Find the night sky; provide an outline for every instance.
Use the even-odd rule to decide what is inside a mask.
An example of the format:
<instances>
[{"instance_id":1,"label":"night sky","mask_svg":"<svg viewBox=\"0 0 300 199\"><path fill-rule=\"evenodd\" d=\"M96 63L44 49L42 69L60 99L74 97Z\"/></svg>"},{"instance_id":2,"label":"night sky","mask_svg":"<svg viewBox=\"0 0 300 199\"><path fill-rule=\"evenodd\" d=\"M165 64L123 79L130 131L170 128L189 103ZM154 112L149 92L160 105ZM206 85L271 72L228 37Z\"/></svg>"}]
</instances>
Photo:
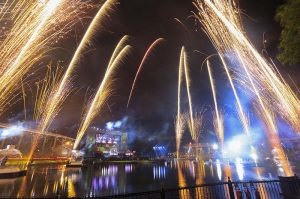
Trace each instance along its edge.
<instances>
[{"instance_id":1,"label":"night sky","mask_svg":"<svg viewBox=\"0 0 300 199\"><path fill-rule=\"evenodd\" d=\"M104 127L106 122L126 119L125 129L130 133L132 145L137 149L146 144L150 147L158 143L175 146L174 120L177 106L177 85L179 57L181 46L185 46L188 52L192 84L192 93L195 110L205 107L207 111L205 115L205 132L212 130L211 119L211 112L213 103L206 67L201 68L202 63L206 56L197 52L199 51L208 55L215 53L213 46L201 29L201 25L194 19L191 12L194 8L191 0L121 0L120 4L116 6L95 36L91 47L82 57L74 79L75 87L79 89L67 99L62 110L55 120L50 130L73 137L75 137L82 113L82 109L87 95L94 93L102 79L111 54L115 46L124 35L130 35L130 44L133 50L118 71L116 75L114 95L109 99L107 108L94 120L93 126ZM267 43L267 50L272 58L276 57L278 40L280 33L280 27L274 19L276 8L285 1L281 0L239 0L240 6L244 13L242 18L247 35L260 52L263 47L262 42L264 32ZM78 25L71 36L59 44L59 48L48 59L63 60L67 66L84 32L95 13L90 13L83 22L84 26ZM146 63L137 83L130 106L126 110L126 104L132 82L138 66L146 50L152 42L161 36L165 41L155 49ZM217 58L213 63L213 71L215 75L221 106L227 107L226 101L222 104L222 96L226 96L228 84ZM16 105L12 111L1 120L4 121L15 122L24 120L24 112L21 105ZM278 63L278 67L284 74L291 73L295 81L298 73L295 67L285 68ZM32 112L32 103L29 98L27 112ZM183 106L187 111L187 98L183 96ZM178 23L174 18L181 20L185 27ZM29 97L34 91L27 90ZM185 138L187 143L190 139L188 134Z\"/></svg>"}]
</instances>

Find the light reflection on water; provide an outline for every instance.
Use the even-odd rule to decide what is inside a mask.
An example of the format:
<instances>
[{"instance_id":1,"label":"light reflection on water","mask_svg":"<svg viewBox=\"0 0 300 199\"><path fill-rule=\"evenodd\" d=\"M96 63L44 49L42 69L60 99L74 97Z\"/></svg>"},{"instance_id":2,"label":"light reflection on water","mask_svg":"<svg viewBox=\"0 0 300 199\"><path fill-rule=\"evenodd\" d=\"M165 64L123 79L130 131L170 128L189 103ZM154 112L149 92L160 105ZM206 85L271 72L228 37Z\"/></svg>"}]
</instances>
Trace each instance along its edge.
<instances>
[{"instance_id":1,"label":"light reflection on water","mask_svg":"<svg viewBox=\"0 0 300 199\"><path fill-rule=\"evenodd\" d=\"M216 165L218 177L218 178L221 182L222 176L222 172L221 165L219 159L216 160Z\"/></svg>"},{"instance_id":2,"label":"light reflection on water","mask_svg":"<svg viewBox=\"0 0 300 199\"><path fill-rule=\"evenodd\" d=\"M21 178L13 179L4 179L0 180L0 197L53 197L59 195L62 197L79 197L98 196L127 193L145 191L156 190L160 189L162 182L165 187L170 187L184 186L222 181L226 181L229 176L233 181L242 180L252 180L250 179L265 180L275 178L281 174L277 167L250 167L243 164L242 160L236 159L235 164L223 163L217 159L215 162L193 161L188 160L182 161L175 160L168 165L162 164L118 164L92 165L85 168L67 168L64 166L37 166L31 167L26 176Z\"/></svg>"},{"instance_id":3,"label":"light reflection on water","mask_svg":"<svg viewBox=\"0 0 300 199\"><path fill-rule=\"evenodd\" d=\"M163 166L159 166L155 165L154 167L153 165L153 175L154 179L165 179L166 175L166 167L162 165Z\"/></svg>"},{"instance_id":4,"label":"light reflection on water","mask_svg":"<svg viewBox=\"0 0 300 199\"><path fill-rule=\"evenodd\" d=\"M244 178L244 166L242 162L242 159L238 158L236 158L235 164L237 173L238 175L239 180L241 180L241 182Z\"/></svg>"}]
</instances>

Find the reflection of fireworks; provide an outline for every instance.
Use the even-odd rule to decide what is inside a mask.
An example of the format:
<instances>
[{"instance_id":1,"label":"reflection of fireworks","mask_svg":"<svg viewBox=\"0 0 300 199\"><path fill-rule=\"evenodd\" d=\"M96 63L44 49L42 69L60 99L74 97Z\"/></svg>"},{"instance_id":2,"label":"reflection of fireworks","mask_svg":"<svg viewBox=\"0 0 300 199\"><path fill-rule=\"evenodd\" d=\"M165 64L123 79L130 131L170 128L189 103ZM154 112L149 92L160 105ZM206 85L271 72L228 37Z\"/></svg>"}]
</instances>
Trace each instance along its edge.
<instances>
[{"instance_id":1,"label":"reflection of fireworks","mask_svg":"<svg viewBox=\"0 0 300 199\"><path fill-rule=\"evenodd\" d=\"M77 135L74 145L75 150L78 146L81 140L87 129L90 125L94 119L99 113L102 110L103 106L107 100L107 99L112 93L112 89L113 75L117 68L124 59L124 58L128 53L130 50L130 46L127 45L121 50L112 62L110 66L108 66L108 70L107 70L95 96L91 102L86 108L84 116L84 118L81 123Z\"/></svg>"},{"instance_id":2,"label":"reflection of fireworks","mask_svg":"<svg viewBox=\"0 0 300 199\"><path fill-rule=\"evenodd\" d=\"M1 43L0 48L0 105L2 113L7 108L16 101L18 96L19 82L24 75L48 52L51 50L50 46L57 42L67 34L75 23L80 20L80 16L84 13L89 6L89 2L74 1L74 6L69 6L69 1L65 0L50 0L44 3L39 1L6 1L4 11L0 13L0 20L8 19L7 18L11 20L12 27L7 27L8 31L0 32Z\"/></svg>"},{"instance_id":3,"label":"reflection of fireworks","mask_svg":"<svg viewBox=\"0 0 300 199\"><path fill-rule=\"evenodd\" d=\"M224 140L224 133L223 118L221 113L219 110L216 96L216 92L214 80L212 74L210 63L211 62L207 61L207 66L210 80L211 88L213 96L215 110L214 115L214 120L213 122L217 136L222 147Z\"/></svg>"},{"instance_id":4,"label":"reflection of fireworks","mask_svg":"<svg viewBox=\"0 0 300 199\"><path fill-rule=\"evenodd\" d=\"M155 40L150 46L147 50L139 66L133 82L130 92L129 97L127 103L127 109L130 103L131 98L136 84L137 79L141 71L143 66L145 63L147 59L148 58L155 47L163 41L165 40L163 38L159 38Z\"/></svg>"}]
</instances>

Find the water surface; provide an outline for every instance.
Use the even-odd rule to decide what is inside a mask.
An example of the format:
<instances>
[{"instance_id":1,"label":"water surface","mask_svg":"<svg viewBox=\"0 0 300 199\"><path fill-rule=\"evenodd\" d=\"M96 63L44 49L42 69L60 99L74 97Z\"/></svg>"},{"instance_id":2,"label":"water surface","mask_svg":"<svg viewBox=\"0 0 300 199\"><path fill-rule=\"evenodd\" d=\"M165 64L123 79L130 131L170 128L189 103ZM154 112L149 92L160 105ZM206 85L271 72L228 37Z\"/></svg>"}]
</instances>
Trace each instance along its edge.
<instances>
[{"instance_id":1,"label":"water surface","mask_svg":"<svg viewBox=\"0 0 300 199\"><path fill-rule=\"evenodd\" d=\"M233 181L244 180L260 180L277 179L277 175L282 175L282 169L272 165L265 167L248 167L240 163L229 165L218 162L214 163L202 163L190 161L173 161L170 165L158 164L108 164L89 166L85 168L67 168L63 165L42 165L30 167L26 176L14 179L0 179L0 197L53 197L59 195L66 197L101 196L137 192L156 190L160 189L162 185L167 188L172 188L180 186L184 186L207 183L226 181L229 176ZM294 167L294 172L300 175L300 171Z\"/></svg>"}]
</instances>

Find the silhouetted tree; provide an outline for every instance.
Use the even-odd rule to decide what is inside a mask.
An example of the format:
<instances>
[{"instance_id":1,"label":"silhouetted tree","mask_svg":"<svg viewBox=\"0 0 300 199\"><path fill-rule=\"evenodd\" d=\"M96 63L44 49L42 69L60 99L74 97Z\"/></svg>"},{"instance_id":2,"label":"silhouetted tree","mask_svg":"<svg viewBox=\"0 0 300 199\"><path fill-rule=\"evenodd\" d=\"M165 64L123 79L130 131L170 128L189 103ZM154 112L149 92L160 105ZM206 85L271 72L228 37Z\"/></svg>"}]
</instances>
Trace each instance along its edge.
<instances>
[{"instance_id":1,"label":"silhouetted tree","mask_svg":"<svg viewBox=\"0 0 300 199\"><path fill-rule=\"evenodd\" d=\"M281 27L283 28L281 33L279 46L280 52L278 56L278 58L283 64L288 65L299 64L300 62L300 0L286 0L285 4L281 5L277 10L276 14L276 18L280 23Z\"/></svg>"}]
</instances>

